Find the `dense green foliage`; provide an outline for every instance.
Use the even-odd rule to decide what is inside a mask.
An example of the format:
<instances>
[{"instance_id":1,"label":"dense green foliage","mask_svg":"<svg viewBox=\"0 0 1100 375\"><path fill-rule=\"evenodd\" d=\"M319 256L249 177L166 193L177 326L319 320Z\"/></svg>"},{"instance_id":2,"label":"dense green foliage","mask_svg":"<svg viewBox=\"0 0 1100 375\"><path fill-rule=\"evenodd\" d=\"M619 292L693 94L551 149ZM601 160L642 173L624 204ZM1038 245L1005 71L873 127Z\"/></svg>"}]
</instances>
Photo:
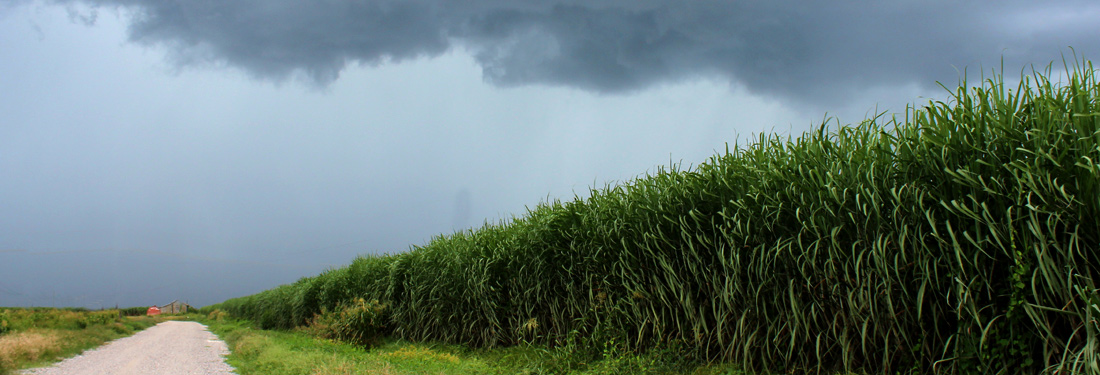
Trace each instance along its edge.
<instances>
[{"instance_id":1,"label":"dense green foliage","mask_svg":"<svg viewBox=\"0 0 1100 375\"><path fill-rule=\"evenodd\" d=\"M149 306L138 306L125 308L120 309L121 313L125 316L146 316L148 312Z\"/></svg>"},{"instance_id":2,"label":"dense green foliage","mask_svg":"<svg viewBox=\"0 0 1100 375\"><path fill-rule=\"evenodd\" d=\"M359 297L384 303L389 333L408 340L429 340L485 346L530 342L558 345L580 336L594 343L621 342L633 350L681 346L696 358L739 362L748 368L790 371L847 369L871 372L1002 373L1055 371L1100 374L1100 189L1100 87L1089 62L1069 67L1071 77L1064 83L1050 82L1050 72L1024 77L1016 89L1007 88L999 76L978 87L960 86L949 100L909 111L903 119L875 118L853 127L823 127L795 139L763 134L755 144L733 148L690 170L674 165L630 182L592 191L590 198L540 204L521 218L438 238L407 253L358 258L349 266L253 295L226 301L217 307L266 327L289 328L304 324L318 313Z\"/></svg>"}]
</instances>

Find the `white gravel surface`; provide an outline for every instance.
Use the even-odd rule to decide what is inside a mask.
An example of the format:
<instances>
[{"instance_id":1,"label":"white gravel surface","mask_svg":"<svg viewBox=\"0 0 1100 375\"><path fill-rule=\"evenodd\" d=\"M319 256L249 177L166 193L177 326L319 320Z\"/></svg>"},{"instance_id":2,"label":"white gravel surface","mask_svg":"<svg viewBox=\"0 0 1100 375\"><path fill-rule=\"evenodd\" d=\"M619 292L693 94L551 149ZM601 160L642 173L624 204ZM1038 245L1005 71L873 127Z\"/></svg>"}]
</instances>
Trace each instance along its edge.
<instances>
[{"instance_id":1,"label":"white gravel surface","mask_svg":"<svg viewBox=\"0 0 1100 375\"><path fill-rule=\"evenodd\" d=\"M195 322L167 321L139 332L132 336L116 340L95 349L65 360L51 367L26 370L22 374L45 375L80 374L110 374L114 375L145 374L233 374L234 369L225 362L224 357L229 353L226 344L206 329L204 325Z\"/></svg>"}]
</instances>

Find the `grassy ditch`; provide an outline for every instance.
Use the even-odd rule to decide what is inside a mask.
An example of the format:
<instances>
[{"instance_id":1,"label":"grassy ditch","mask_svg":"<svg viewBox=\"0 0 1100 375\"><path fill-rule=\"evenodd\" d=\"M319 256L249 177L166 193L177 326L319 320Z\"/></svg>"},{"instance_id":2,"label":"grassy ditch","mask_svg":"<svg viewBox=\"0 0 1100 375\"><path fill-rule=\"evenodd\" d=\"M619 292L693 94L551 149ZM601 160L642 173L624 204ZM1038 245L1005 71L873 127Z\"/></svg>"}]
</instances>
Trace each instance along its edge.
<instances>
[{"instance_id":1,"label":"grassy ditch","mask_svg":"<svg viewBox=\"0 0 1100 375\"><path fill-rule=\"evenodd\" d=\"M972 87L963 82L946 102L933 102L895 118L874 118L854 126L823 126L796 138L762 134L755 143L733 147L694 168L671 166L629 182L593 190L589 198L542 203L519 218L437 238L406 253L358 258L348 266L253 295L226 301L215 307L268 328L291 329L309 324L315 316L337 313L365 300L364 328L347 331L364 343L384 338L490 347L531 344L559 347L578 337L597 347L612 343L635 353L681 348L694 360L735 362L747 369L787 372L854 371L872 373L1100 373L1100 87L1091 63L1074 61L1063 83L1050 80L1050 70L1023 77L1018 87L1007 87L999 75Z\"/></svg>"},{"instance_id":2,"label":"grassy ditch","mask_svg":"<svg viewBox=\"0 0 1100 375\"><path fill-rule=\"evenodd\" d=\"M64 358L78 354L86 350L97 347L108 341L127 336L154 325L164 319L144 317L123 317L118 310L91 311L83 309L30 308L0 308L0 374L5 375L17 369L43 366Z\"/></svg>"}]
</instances>

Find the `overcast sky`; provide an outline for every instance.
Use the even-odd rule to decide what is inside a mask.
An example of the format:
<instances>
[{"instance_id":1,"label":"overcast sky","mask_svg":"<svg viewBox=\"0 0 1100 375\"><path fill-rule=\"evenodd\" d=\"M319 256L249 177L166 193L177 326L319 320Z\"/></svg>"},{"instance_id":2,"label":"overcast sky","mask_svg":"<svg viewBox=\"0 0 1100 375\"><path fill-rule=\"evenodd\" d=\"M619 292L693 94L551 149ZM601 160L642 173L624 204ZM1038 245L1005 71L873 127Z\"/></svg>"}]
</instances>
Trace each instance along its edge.
<instances>
[{"instance_id":1,"label":"overcast sky","mask_svg":"<svg viewBox=\"0 0 1100 375\"><path fill-rule=\"evenodd\" d=\"M628 180L671 162L695 165L737 140L743 143L761 132L798 134L817 125L828 113L847 125L877 111L902 112L906 105L944 96L936 81L954 87L964 69L974 74L1002 65L1014 76L1028 65L1061 64L1063 54L1094 56L1100 49L1100 7L1092 2L968 1L623 1L267 0L0 0L0 306L141 306L183 300L199 306L253 293L349 263L356 255L403 252L436 236L517 215L541 201L585 196L590 187Z\"/></svg>"}]
</instances>

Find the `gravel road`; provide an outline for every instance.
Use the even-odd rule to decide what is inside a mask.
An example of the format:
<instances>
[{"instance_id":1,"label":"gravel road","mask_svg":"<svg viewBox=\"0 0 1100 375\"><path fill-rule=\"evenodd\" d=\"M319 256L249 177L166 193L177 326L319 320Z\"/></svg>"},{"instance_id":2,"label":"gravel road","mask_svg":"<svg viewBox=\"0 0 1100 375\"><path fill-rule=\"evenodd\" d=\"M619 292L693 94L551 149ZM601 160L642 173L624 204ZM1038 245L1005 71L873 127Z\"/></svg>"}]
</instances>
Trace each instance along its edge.
<instances>
[{"instance_id":1,"label":"gravel road","mask_svg":"<svg viewBox=\"0 0 1100 375\"><path fill-rule=\"evenodd\" d=\"M65 360L51 367L26 370L22 374L44 375L97 374L127 375L136 374L233 374L234 369L224 362L224 356L229 353L226 344L206 329L204 325L195 322L167 321L139 332L132 336L113 341L99 348L87 351L80 355Z\"/></svg>"}]
</instances>

